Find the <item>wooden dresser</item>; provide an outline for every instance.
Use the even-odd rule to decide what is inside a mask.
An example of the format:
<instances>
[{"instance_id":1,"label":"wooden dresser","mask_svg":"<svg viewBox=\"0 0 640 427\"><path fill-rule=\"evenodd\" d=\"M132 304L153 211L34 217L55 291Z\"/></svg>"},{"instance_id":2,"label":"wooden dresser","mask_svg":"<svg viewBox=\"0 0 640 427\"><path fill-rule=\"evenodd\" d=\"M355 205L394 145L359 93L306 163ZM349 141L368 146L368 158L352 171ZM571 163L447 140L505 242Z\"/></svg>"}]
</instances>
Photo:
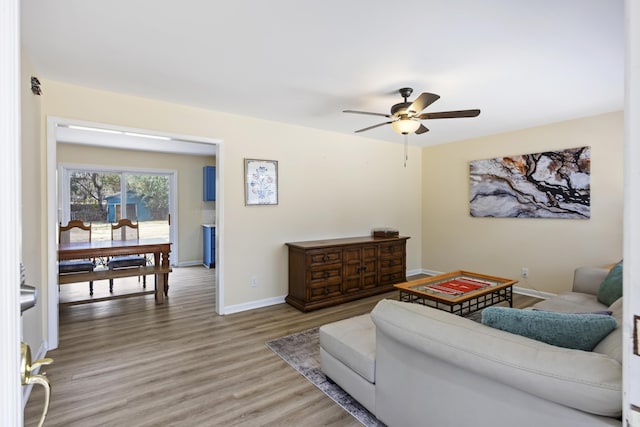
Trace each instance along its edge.
<instances>
[{"instance_id":1,"label":"wooden dresser","mask_svg":"<svg viewBox=\"0 0 640 427\"><path fill-rule=\"evenodd\" d=\"M409 237L376 238L372 237L355 237L335 239L286 243L289 249L289 293L285 301L300 310L307 311L326 307L369 296L394 290L394 284L406 281L406 241Z\"/></svg>"}]
</instances>

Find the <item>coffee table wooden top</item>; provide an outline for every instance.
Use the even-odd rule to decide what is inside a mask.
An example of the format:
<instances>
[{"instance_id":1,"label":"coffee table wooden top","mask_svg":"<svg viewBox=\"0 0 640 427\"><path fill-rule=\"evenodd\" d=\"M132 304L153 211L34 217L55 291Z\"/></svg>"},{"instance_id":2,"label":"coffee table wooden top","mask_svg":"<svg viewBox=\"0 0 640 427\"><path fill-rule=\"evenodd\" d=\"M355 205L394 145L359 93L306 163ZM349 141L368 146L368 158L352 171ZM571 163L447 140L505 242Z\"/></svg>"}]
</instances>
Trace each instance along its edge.
<instances>
[{"instance_id":1,"label":"coffee table wooden top","mask_svg":"<svg viewBox=\"0 0 640 427\"><path fill-rule=\"evenodd\" d=\"M394 285L397 288L402 292L407 292L428 299L445 303L451 305L457 304L495 291L513 286L513 285L519 281L515 280L460 270L451 272L425 278L418 279Z\"/></svg>"}]
</instances>

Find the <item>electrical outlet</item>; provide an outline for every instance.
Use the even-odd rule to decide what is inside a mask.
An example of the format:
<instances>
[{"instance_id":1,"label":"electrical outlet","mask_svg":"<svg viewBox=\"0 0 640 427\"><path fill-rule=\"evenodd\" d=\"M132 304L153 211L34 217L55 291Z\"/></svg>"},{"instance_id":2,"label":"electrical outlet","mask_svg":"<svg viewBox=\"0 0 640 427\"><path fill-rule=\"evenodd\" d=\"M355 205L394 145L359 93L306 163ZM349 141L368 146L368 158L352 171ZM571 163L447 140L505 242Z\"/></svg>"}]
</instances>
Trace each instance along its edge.
<instances>
[{"instance_id":1,"label":"electrical outlet","mask_svg":"<svg viewBox=\"0 0 640 427\"><path fill-rule=\"evenodd\" d=\"M251 287L257 287L257 276L252 276L251 279Z\"/></svg>"},{"instance_id":2,"label":"electrical outlet","mask_svg":"<svg viewBox=\"0 0 640 427\"><path fill-rule=\"evenodd\" d=\"M529 271L527 267L523 267L521 271L521 276L524 278L528 278L529 274Z\"/></svg>"}]
</instances>

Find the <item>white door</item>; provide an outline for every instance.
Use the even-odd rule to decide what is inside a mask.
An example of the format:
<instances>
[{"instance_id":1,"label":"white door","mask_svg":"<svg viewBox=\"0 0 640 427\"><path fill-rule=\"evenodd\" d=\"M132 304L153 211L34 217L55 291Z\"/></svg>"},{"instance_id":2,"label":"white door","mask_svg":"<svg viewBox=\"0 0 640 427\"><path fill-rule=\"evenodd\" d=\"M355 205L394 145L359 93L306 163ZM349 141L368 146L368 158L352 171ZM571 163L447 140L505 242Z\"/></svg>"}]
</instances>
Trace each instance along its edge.
<instances>
[{"instance_id":1,"label":"white door","mask_svg":"<svg viewBox=\"0 0 640 427\"><path fill-rule=\"evenodd\" d=\"M19 373L20 361L20 327L19 292L20 276L19 267L21 247L20 186L20 43L19 22L19 0L3 0L0 4L0 95L0 144L2 151L0 158L0 195L2 195L2 208L0 212L0 295L0 381L0 418L5 426L19 426L23 423L21 386Z\"/></svg>"}]
</instances>

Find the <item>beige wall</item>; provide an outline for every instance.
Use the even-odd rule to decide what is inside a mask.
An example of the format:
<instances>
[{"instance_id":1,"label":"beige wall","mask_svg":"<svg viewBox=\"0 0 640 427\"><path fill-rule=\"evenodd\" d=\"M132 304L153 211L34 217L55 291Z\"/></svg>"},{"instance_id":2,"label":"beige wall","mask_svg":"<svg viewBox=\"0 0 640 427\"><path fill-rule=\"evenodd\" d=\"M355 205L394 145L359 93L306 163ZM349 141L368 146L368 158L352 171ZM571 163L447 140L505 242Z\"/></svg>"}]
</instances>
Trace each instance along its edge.
<instances>
[{"instance_id":1,"label":"beige wall","mask_svg":"<svg viewBox=\"0 0 640 427\"><path fill-rule=\"evenodd\" d=\"M53 116L143 129L221 139L224 146L217 161L222 170L223 202L218 201L216 208L224 219L224 245L218 249L224 253L225 306L235 306L285 295L287 291L287 255L284 242L347 236L368 235L374 226L397 227L403 235L412 236L408 244L407 269L419 269L421 262L421 160L419 147L410 147L408 167L404 168L402 162L402 145L220 113L165 102L102 91L46 80L43 101L43 121L48 116ZM279 182L280 198L278 206L244 206L243 158L279 160ZM258 287L250 288L251 276L257 276Z\"/></svg>"},{"instance_id":2,"label":"beige wall","mask_svg":"<svg viewBox=\"0 0 640 427\"><path fill-rule=\"evenodd\" d=\"M609 263L621 259L622 223L622 113L614 113L504 134L426 148L410 147L408 168L402 167L402 149L400 145L226 114L45 80L42 102L42 123L51 116L223 140L224 169L221 179L225 201L217 206L224 221L224 245L218 249L224 253L225 307L238 306L285 295L287 291L287 263L285 242L368 234L373 226L392 226L408 237L408 270L427 269L441 271L464 268L511 277L519 277L521 267L529 267L531 277L518 285L548 292L559 292L568 288L573 270L576 265ZM468 212L468 162L477 159L580 146L592 146L592 216L590 220L509 219L471 218ZM279 206L244 206L243 158L259 158L279 160L280 198ZM46 183L37 184L31 180L24 186L33 197L26 215L41 214L42 235L46 235ZM39 149L35 147L26 162L33 168L38 161L44 171L44 134ZM250 288L251 276L257 276L258 287Z\"/></svg>"},{"instance_id":3,"label":"beige wall","mask_svg":"<svg viewBox=\"0 0 640 427\"><path fill-rule=\"evenodd\" d=\"M574 268L581 265L601 265L619 261L622 257L623 157L623 112L607 114L502 134L431 147L423 149L423 203L422 267L430 270L443 271L466 269L520 280L519 286L541 291L555 293L569 290ZM469 161L591 145L591 218L587 220L496 218L472 218L469 213ZM521 267L529 267L529 279L520 278Z\"/></svg>"},{"instance_id":4,"label":"beige wall","mask_svg":"<svg viewBox=\"0 0 640 427\"><path fill-rule=\"evenodd\" d=\"M177 171L177 203L179 239L178 264L202 262L202 211L205 207L202 199L203 189L203 166L210 165L215 165L215 158L211 156L199 156L144 152L132 150L120 150L71 144L58 143L57 148L57 162L81 165L122 167L173 171Z\"/></svg>"},{"instance_id":5,"label":"beige wall","mask_svg":"<svg viewBox=\"0 0 640 427\"><path fill-rule=\"evenodd\" d=\"M29 59L23 54L21 62L21 134L22 190L22 261L26 270L26 283L31 286L35 286L39 295L46 295L46 252L42 246L43 224L42 212L46 207L46 191L42 190L43 177L41 164L43 159L40 143L40 136L41 132L40 121L41 97L35 95L31 92L30 76L36 74ZM41 297L35 307L25 312L22 317L23 325L23 340L30 346L34 356L38 355L45 336L45 323L46 303Z\"/></svg>"},{"instance_id":6,"label":"beige wall","mask_svg":"<svg viewBox=\"0 0 640 427\"><path fill-rule=\"evenodd\" d=\"M402 167L402 145L242 117L50 81L43 81L44 95L40 99L25 92L23 103L23 224L36 224L23 230L25 254L40 254L24 260L28 267L28 280L40 286L42 300L39 310L28 312L24 320L24 338L35 346L42 341L46 292L46 239L47 233L46 178L46 137L43 124L51 116L223 140L223 171L220 179L225 201L216 205L224 222L224 245L218 249L224 253L225 307L239 306L287 294L287 260L284 242L368 234L373 226L397 227L403 235L408 235L408 270L427 269L441 271L463 268L518 278L521 266L530 268L530 278L519 285L547 292L560 292L568 288L575 265L612 263L622 257L622 112L422 149L410 146L408 167ZM468 211L468 161L479 159L580 146L592 146L592 218L588 220L510 219L470 218ZM243 158L259 158L279 160L280 205L244 207ZM257 276L258 287L250 288L251 276ZM193 192L199 203L201 190ZM23 64L25 80L30 72ZM70 157L64 161L84 163Z\"/></svg>"}]
</instances>

